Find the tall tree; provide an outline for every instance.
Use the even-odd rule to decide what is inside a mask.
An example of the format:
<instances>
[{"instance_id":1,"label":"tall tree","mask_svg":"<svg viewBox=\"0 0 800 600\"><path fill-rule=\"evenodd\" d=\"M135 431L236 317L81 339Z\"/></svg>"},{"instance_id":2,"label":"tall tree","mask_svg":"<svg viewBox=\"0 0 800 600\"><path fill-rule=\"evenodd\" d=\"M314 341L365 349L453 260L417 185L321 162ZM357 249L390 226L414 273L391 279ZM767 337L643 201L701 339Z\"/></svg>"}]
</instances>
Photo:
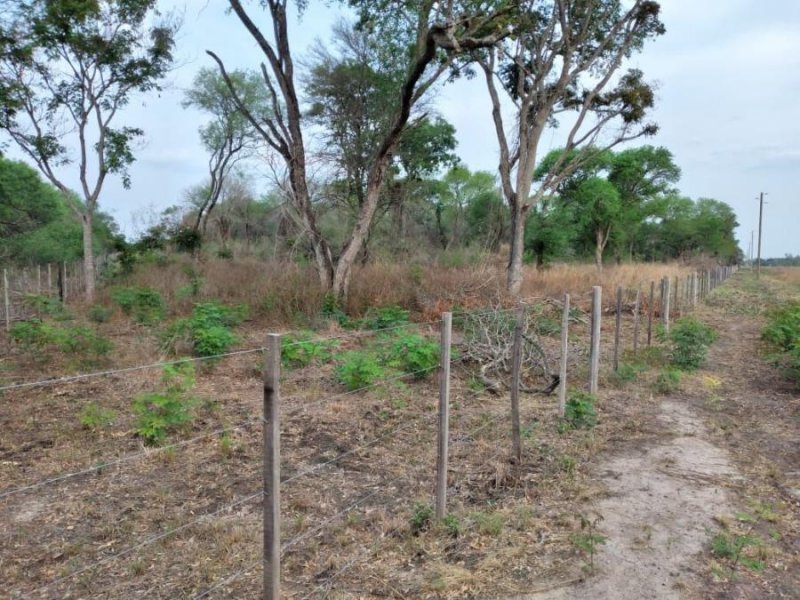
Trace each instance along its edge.
<instances>
[{"instance_id":1,"label":"tall tree","mask_svg":"<svg viewBox=\"0 0 800 600\"><path fill-rule=\"evenodd\" d=\"M175 27L169 24L149 25L156 13L156 0L23 0L9 5L0 18L0 96L5 105L0 117L0 127L35 164L48 180L60 190L68 204L81 221L83 233L83 258L87 301L94 301L95 277L93 246L93 222L104 183L109 174L119 175L125 187L130 186L129 167L134 160L133 142L144 133L139 128L114 125L133 94L158 89L160 81L171 64ZM76 160L82 202L77 202L65 182L63 167ZM76 147L78 158L72 158L70 145Z\"/></svg>"},{"instance_id":2,"label":"tall tree","mask_svg":"<svg viewBox=\"0 0 800 600\"><path fill-rule=\"evenodd\" d=\"M628 8L623 0L521 0L513 34L501 46L476 55L483 72L492 105L492 115L500 150L499 170L503 193L511 212L511 238L507 285L511 293L518 293L521 285L525 221L531 208L593 153L592 148L610 148L624 141L655 133L656 126L645 122L646 111L653 105L653 93L639 70L619 72L625 60L647 40L663 33L664 29L659 19L660 5L652 0L634 0ZM565 152L534 190L533 182L540 142L545 129L566 124ZM503 115L498 82L515 106L514 125L508 129Z\"/></svg>"},{"instance_id":3,"label":"tall tree","mask_svg":"<svg viewBox=\"0 0 800 600\"><path fill-rule=\"evenodd\" d=\"M507 33L504 26L508 1L478 2L471 0L444 3L428 2L399 3L392 0L349 0L360 16L359 26L380 40L385 52L394 54L403 74L393 87L393 102L385 108L390 116L385 132L378 139L368 163L365 198L344 248L335 259L327 242L320 233L309 192L303 117L297 87L287 21L287 0L265 0L262 4L270 17L269 29L259 27L239 0L229 0L233 11L262 50L266 61L261 70L272 100L272 114L256 115L240 102L240 107L271 148L283 158L288 170L293 202L311 239L321 285L341 300L346 299L352 268L369 232L397 145L412 116L413 109L447 70L468 52L491 46ZM221 59L210 51L235 96L239 97Z\"/></svg>"},{"instance_id":4,"label":"tall tree","mask_svg":"<svg viewBox=\"0 0 800 600\"><path fill-rule=\"evenodd\" d=\"M183 106L196 108L210 114L213 120L199 128L200 138L209 155L208 165L209 181L197 212L193 226L194 230L205 233L210 215L220 198L227 178L238 162L249 157L258 146L260 136L238 108L225 81L215 69L203 68L196 75L192 86L186 93ZM268 100L258 73L238 70L228 74L242 100L253 112L262 113L268 112Z\"/></svg>"}]
</instances>

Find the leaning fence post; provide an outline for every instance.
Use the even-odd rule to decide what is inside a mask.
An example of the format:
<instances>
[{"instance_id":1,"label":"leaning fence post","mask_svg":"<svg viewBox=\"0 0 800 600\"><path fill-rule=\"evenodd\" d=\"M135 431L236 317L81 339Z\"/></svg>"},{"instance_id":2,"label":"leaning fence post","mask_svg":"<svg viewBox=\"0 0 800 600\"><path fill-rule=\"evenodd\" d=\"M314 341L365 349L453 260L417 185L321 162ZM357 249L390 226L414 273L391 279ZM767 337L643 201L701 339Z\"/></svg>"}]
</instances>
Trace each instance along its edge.
<instances>
[{"instance_id":1,"label":"leaning fence post","mask_svg":"<svg viewBox=\"0 0 800 600\"><path fill-rule=\"evenodd\" d=\"M8 279L7 270L5 267L3 270L3 279L4 301L5 326L6 332L9 332L11 327L10 320L9 290L9 286Z\"/></svg>"},{"instance_id":2,"label":"leaning fence post","mask_svg":"<svg viewBox=\"0 0 800 600\"><path fill-rule=\"evenodd\" d=\"M593 286L592 305L591 336L590 361L589 386L589 394L597 394L598 390L599 368L600 339L601 327L601 314L602 288L599 286Z\"/></svg>"},{"instance_id":3,"label":"leaning fence post","mask_svg":"<svg viewBox=\"0 0 800 600\"><path fill-rule=\"evenodd\" d=\"M662 309L663 313L662 317L665 333L669 333L670 323L670 311L671 289L670 291L671 284L671 280L668 276L664 278L664 301Z\"/></svg>"},{"instance_id":4,"label":"leaning fence post","mask_svg":"<svg viewBox=\"0 0 800 600\"><path fill-rule=\"evenodd\" d=\"M638 343L640 324L640 314L641 290L637 288L635 299L634 308L634 319L633 342L633 350L635 356L638 351Z\"/></svg>"},{"instance_id":5,"label":"leaning fence post","mask_svg":"<svg viewBox=\"0 0 800 600\"><path fill-rule=\"evenodd\" d=\"M647 335L647 347L651 346L652 338L652 324L654 311L655 291L655 282L651 280L650 285L650 289L648 307Z\"/></svg>"},{"instance_id":6,"label":"leaning fence post","mask_svg":"<svg viewBox=\"0 0 800 600\"><path fill-rule=\"evenodd\" d=\"M263 385L264 389L263 407L263 583L265 600L279 600L280 596L280 388L281 336L277 334L269 334L267 340Z\"/></svg>"},{"instance_id":7,"label":"leaning fence post","mask_svg":"<svg viewBox=\"0 0 800 600\"><path fill-rule=\"evenodd\" d=\"M558 415L563 418L565 414L567 376L568 342L569 315L570 311L570 295L565 293L561 327L561 351L558 394L559 404Z\"/></svg>"},{"instance_id":8,"label":"leaning fence post","mask_svg":"<svg viewBox=\"0 0 800 600\"><path fill-rule=\"evenodd\" d=\"M446 505L448 465L449 412L450 378L450 355L452 331L452 312L444 312L442 316L441 324L440 375L439 411L437 457L436 502L435 513L436 519L443 519L446 515Z\"/></svg>"},{"instance_id":9,"label":"leaning fence post","mask_svg":"<svg viewBox=\"0 0 800 600\"><path fill-rule=\"evenodd\" d=\"M616 294L615 334L614 341L613 368L615 372L619 370L619 358L620 336L621 323L622 305L622 287L618 286Z\"/></svg>"},{"instance_id":10,"label":"leaning fence post","mask_svg":"<svg viewBox=\"0 0 800 600\"><path fill-rule=\"evenodd\" d=\"M511 408L512 426L512 454L518 464L521 460L521 445L520 426L519 397L522 355L522 351L523 331L526 312L524 305L518 309L515 326L512 354Z\"/></svg>"}]
</instances>

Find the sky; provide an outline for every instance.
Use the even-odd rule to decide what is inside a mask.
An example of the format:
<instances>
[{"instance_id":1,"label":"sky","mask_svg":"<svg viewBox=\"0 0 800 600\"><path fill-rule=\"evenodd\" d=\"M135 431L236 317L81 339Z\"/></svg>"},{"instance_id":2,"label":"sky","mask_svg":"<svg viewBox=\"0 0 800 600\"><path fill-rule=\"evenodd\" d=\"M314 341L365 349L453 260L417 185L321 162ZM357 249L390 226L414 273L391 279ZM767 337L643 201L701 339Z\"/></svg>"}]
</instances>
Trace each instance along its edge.
<instances>
[{"instance_id":1,"label":"sky","mask_svg":"<svg viewBox=\"0 0 800 600\"><path fill-rule=\"evenodd\" d=\"M630 66L643 69L647 79L657 83L657 102L651 116L661 127L657 136L636 142L667 146L682 170L680 192L693 198L708 197L726 202L735 210L740 226L737 231L741 249L747 254L752 232L758 229L758 194L765 192L762 257L800 254L800 103L800 2L793 0L662 0L662 19L668 31L631 60ZM230 68L258 68L260 53L234 15L226 13L223 0L188 0L162 3L162 9L182 16L182 26L177 39L176 64L160 94L134 98L117 123L144 128L146 136L131 170L132 187L125 191L118 180L109 179L101 199L101 208L113 215L127 235L138 235L151 224L162 209L182 202L186 188L204 182L207 158L196 131L207 119L202 113L181 107L182 97L199 68L213 65L205 50L214 50ZM459 155L471 170L497 171L498 153L489 104L482 78L447 85L438 90L434 106L456 127ZM344 14L331 3L315 1L300 20L292 19L290 32L295 58L301 61L316 38L326 40L332 24ZM260 25L268 25L265 14L252 4L252 14Z\"/></svg>"}]
</instances>

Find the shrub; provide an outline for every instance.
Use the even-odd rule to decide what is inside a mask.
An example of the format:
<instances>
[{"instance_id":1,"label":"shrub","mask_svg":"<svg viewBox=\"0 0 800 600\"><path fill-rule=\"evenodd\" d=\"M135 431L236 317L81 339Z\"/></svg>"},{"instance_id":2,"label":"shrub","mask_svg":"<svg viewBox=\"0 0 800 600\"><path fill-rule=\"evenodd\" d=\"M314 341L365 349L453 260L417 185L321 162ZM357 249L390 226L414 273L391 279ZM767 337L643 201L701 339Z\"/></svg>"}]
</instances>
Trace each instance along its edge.
<instances>
[{"instance_id":1,"label":"shrub","mask_svg":"<svg viewBox=\"0 0 800 600\"><path fill-rule=\"evenodd\" d=\"M639 372L643 370L641 366L628 363L620 363L617 370L613 373L611 377L614 384L620 387L637 379Z\"/></svg>"},{"instance_id":2,"label":"shrub","mask_svg":"<svg viewBox=\"0 0 800 600\"><path fill-rule=\"evenodd\" d=\"M173 322L163 333L161 337L162 348L177 355L182 345L190 347L193 355L203 357L209 357L224 353L231 346L237 342L237 338L229 327L239 324L246 317L246 307L242 305L232 307L228 307L212 302L196 304L190 317Z\"/></svg>"},{"instance_id":3,"label":"shrub","mask_svg":"<svg viewBox=\"0 0 800 600\"><path fill-rule=\"evenodd\" d=\"M195 399L188 396L188 392L194 384L194 366L190 363L183 363L178 365L168 365L164 367L162 378L162 390L139 395L134 399L132 407L137 417L135 426L137 435L143 438L148 445L154 445L163 441L169 433L192 420L192 409L196 403Z\"/></svg>"},{"instance_id":4,"label":"shrub","mask_svg":"<svg viewBox=\"0 0 800 600\"><path fill-rule=\"evenodd\" d=\"M563 424L567 429L577 429L581 428L590 429L594 427L596 423L596 412L595 408L596 398L594 395L584 392L574 392L567 401L565 407L565 414Z\"/></svg>"},{"instance_id":5,"label":"shrub","mask_svg":"<svg viewBox=\"0 0 800 600\"><path fill-rule=\"evenodd\" d=\"M683 370L697 370L705 360L708 346L712 344L716 337L716 332L710 327L691 317L684 317L676 321L669 334L669 340L671 344L671 351L670 362L676 367Z\"/></svg>"},{"instance_id":6,"label":"shrub","mask_svg":"<svg viewBox=\"0 0 800 600\"><path fill-rule=\"evenodd\" d=\"M371 353L354 351L343 354L341 358L341 363L335 368L335 374L338 381L342 384L350 391L356 390L370 386L379 380L385 377L386 373L385 369L379 363L376 356Z\"/></svg>"},{"instance_id":7,"label":"shrub","mask_svg":"<svg viewBox=\"0 0 800 600\"><path fill-rule=\"evenodd\" d=\"M99 304L93 304L88 310L87 315L90 320L97 323L103 323L109 320L113 312L112 309Z\"/></svg>"},{"instance_id":8,"label":"shrub","mask_svg":"<svg viewBox=\"0 0 800 600\"><path fill-rule=\"evenodd\" d=\"M63 325L53 324L36 319L17 323L11 328L10 337L25 350L35 352L42 352L52 347L60 352L78 357L84 360L89 361L103 357L113 348L111 342L86 325Z\"/></svg>"},{"instance_id":9,"label":"shrub","mask_svg":"<svg viewBox=\"0 0 800 600\"><path fill-rule=\"evenodd\" d=\"M409 311L396 306L386 306L388 307L370 308L362 320L361 323L364 328L375 330L382 330L401 326L409 322Z\"/></svg>"},{"instance_id":10,"label":"shrub","mask_svg":"<svg viewBox=\"0 0 800 600\"><path fill-rule=\"evenodd\" d=\"M111 425L116 417L116 413L112 410L108 409L103 409L93 402L88 402L82 409L80 417L80 422L83 428L92 431Z\"/></svg>"},{"instance_id":11,"label":"shrub","mask_svg":"<svg viewBox=\"0 0 800 600\"><path fill-rule=\"evenodd\" d=\"M36 312L37 314L49 316L56 320L60 321L72 319L72 315L58 298L52 296L40 294L29 294L25 296L24 302L25 306Z\"/></svg>"},{"instance_id":12,"label":"shrub","mask_svg":"<svg viewBox=\"0 0 800 600\"><path fill-rule=\"evenodd\" d=\"M422 378L437 366L439 362L439 344L416 334L403 334L394 339L390 345L386 354L387 365L418 377Z\"/></svg>"},{"instance_id":13,"label":"shrub","mask_svg":"<svg viewBox=\"0 0 800 600\"><path fill-rule=\"evenodd\" d=\"M163 297L154 289L143 287L120 287L112 290L111 295L112 299L123 311L127 315L132 317L136 322L147 325L155 323L163 319L166 311L166 306Z\"/></svg>"},{"instance_id":14,"label":"shrub","mask_svg":"<svg viewBox=\"0 0 800 600\"><path fill-rule=\"evenodd\" d=\"M767 324L762 333L763 338L772 344L778 352L772 358L777 365L783 368L800 388L800 302L794 302L783 306L769 314Z\"/></svg>"},{"instance_id":15,"label":"shrub","mask_svg":"<svg viewBox=\"0 0 800 600\"><path fill-rule=\"evenodd\" d=\"M421 502L417 502L414 507L414 511L410 520L410 525L412 534L416 535L428 527L432 520L434 515L433 507L429 504Z\"/></svg>"},{"instance_id":16,"label":"shrub","mask_svg":"<svg viewBox=\"0 0 800 600\"><path fill-rule=\"evenodd\" d=\"M654 387L657 392L663 394L670 394L676 392L680 387L682 376L682 374L680 370L673 368L667 368L660 373L656 380Z\"/></svg>"},{"instance_id":17,"label":"shrub","mask_svg":"<svg viewBox=\"0 0 800 600\"><path fill-rule=\"evenodd\" d=\"M330 348L335 347L335 341L317 340L312 339L314 333L305 331L295 334L291 334L284 336L281 348L281 361L283 366L289 368L300 368L305 367L313 363L324 362L331 358Z\"/></svg>"}]
</instances>

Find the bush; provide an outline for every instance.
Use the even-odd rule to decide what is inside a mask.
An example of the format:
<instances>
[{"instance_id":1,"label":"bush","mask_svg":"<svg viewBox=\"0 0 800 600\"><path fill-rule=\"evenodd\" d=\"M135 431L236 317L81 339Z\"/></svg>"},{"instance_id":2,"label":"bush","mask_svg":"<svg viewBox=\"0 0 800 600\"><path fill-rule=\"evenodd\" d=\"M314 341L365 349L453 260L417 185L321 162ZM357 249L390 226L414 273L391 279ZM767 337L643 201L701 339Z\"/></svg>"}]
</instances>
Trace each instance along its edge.
<instances>
[{"instance_id":1,"label":"bush","mask_svg":"<svg viewBox=\"0 0 800 600\"><path fill-rule=\"evenodd\" d=\"M361 322L362 327L373 330L380 330L394 328L409 323L409 311L396 306L387 306L389 307L371 308L369 309Z\"/></svg>"},{"instance_id":2,"label":"bush","mask_svg":"<svg viewBox=\"0 0 800 600\"><path fill-rule=\"evenodd\" d=\"M670 394L679 391L682 375L680 370L673 368L667 368L661 372L656 380L654 387L657 392L663 394Z\"/></svg>"},{"instance_id":3,"label":"bush","mask_svg":"<svg viewBox=\"0 0 800 600\"><path fill-rule=\"evenodd\" d=\"M246 307L242 305L232 307L228 307L212 302L196 304L190 317L173 322L164 332L161 337L162 348L177 355L184 344L190 348L194 356L209 357L224 353L231 346L237 342L237 337L229 328L242 322L246 315Z\"/></svg>"},{"instance_id":4,"label":"bush","mask_svg":"<svg viewBox=\"0 0 800 600\"><path fill-rule=\"evenodd\" d=\"M686 317L677 320L669 333L669 340L671 344L671 353L670 362L676 367L683 370L696 370L701 366L707 356L707 347L711 345L716 338L716 332L710 327L691 317Z\"/></svg>"},{"instance_id":5,"label":"bush","mask_svg":"<svg viewBox=\"0 0 800 600\"><path fill-rule=\"evenodd\" d=\"M138 323L149 325L162 320L166 312L166 305L163 298L156 290L144 287L120 287L111 290L111 298L123 311L126 315L130 316Z\"/></svg>"},{"instance_id":6,"label":"bush","mask_svg":"<svg viewBox=\"0 0 800 600\"><path fill-rule=\"evenodd\" d=\"M169 433L189 422L192 418L192 409L196 403L195 399L188 396L188 392L194 384L194 367L190 362L177 365L168 365L164 367L162 378L162 391L143 394L136 397L133 402L132 408L137 417L135 426L137 435L143 438L148 445L154 445L163 441Z\"/></svg>"},{"instance_id":7,"label":"bush","mask_svg":"<svg viewBox=\"0 0 800 600\"><path fill-rule=\"evenodd\" d=\"M24 302L25 306L31 309L41 315L45 315L59 321L68 320L73 318L72 314L70 313L59 299L55 297L41 294L29 294L25 296Z\"/></svg>"},{"instance_id":8,"label":"bush","mask_svg":"<svg viewBox=\"0 0 800 600\"><path fill-rule=\"evenodd\" d=\"M99 304L93 304L88 310L87 315L90 320L97 323L103 323L109 320L113 312L112 309Z\"/></svg>"},{"instance_id":9,"label":"bush","mask_svg":"<svg viewBox=\"0 0 800 600\"><path fill-rule=\"evenodd\" d=\"M386 355L387 364L393 368L399 369L418 378L423 377L439 365L439 344L416 334L403 334L394 339L389 348Z\"/></svg>"},{"instance_id":10,"label":"bush","mask_svg":"<svg viewBox=\"0 0 800 600\"><path fill-rule=\"evenodd\" d=\"M52 347L62 353L75 356L90 362L106 355L113 347L110 341L101 336L90 327L83 325L61 325L53 324L36 319L16 323L10 330L11 339L22 347L25 351L36 352L42 352Z\"/></svg>"},{"instance_id":11,"label":"bush","mask_svg":"<svg viewBox=\"0 0 800 600\"><path fill-rule=\"evenodd\" d=\"M103 427L111 425L116 417L116 413L113 410L101 408L93 402L88 402L81 411L80 422L83 428L91 431L95 431Z\"/></svg>"},{"instance_id":12,"label":"bush","mask_svg":"<svg viewBox=\"0 0 800 600\"><path fill-rule=\"evenodd\" d=\"M370 386L386 376L386 370L379 363L376 356L370 353L354 351L343 354L341 358L341 362L334 371L338 381L342 384L350 391L356 390Z\"/></svg>"},{"instance_id":13,"label":"bush","mask_svg":"<svg viewBox=\"0 0 800 600\"><path fill-rule=\"evenodd\" d=\"M567 401L565 407L565 415L562 424L562 429L577 429L581 428L590 429L596 425L596 412L595 408L596 398L594 395L584 392L574 392Z\"/></svg>"},{"instance_id":14,"label":"bush","mask_svg":"<svg viewBox=\"0 0 800 600\"><path fill-rule=\"evenodd\" d=\"M796 383L800 388L800 302L793 302L779 308L768 315L768 322L762 333L763 338L773 345L778 352L773 358L776 364L785 369L787 373Z\"/></svg>"},{"instance_id":15,"label":"bush","mask_svg":"<svg viewBox=\"0 0 800 600\"><path fill-rule=\"evenodd\" d=\"M612 382L619 387L621 387L628 383L635 381L637 379L638 375L643 369L641 366L628 363L620 363L617 370L611 375Z\"/></svg>"},{"instance_id":16,"label":"bush","mask_svg":"<svg viewBox=\"0 0 800 600\"><path fill-rule=\"evenodd\" d=\"M313 363L318 363L327 361L331 358L331 354L330 350L336 345L335 341L317 340L312 340L313 332L299 332L301 333L285 335L281 347L281 362L284 367L291 368L300 368L305 367Z\"/></svg>"}]
</instances>

